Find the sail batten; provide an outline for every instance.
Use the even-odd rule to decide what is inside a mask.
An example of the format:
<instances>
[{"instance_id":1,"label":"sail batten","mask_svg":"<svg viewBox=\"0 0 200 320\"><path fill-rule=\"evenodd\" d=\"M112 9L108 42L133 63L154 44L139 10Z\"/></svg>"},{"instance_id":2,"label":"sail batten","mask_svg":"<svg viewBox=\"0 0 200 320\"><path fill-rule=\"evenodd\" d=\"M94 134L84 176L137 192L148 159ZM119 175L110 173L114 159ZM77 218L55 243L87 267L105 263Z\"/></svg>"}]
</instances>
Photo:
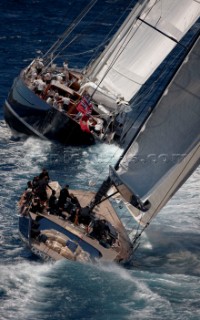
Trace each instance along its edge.
<instances>
[{"instance_id":1,"label":"sail batten","mask_svg":"<svg viewBox=\"0 0 200 320\"><path fill-rule=\"evenodd\" d=\"M166 37L170 38L173 41L177 43L179 43L177 39L180 38L181 38L182 34L179 29L178 29L168 22L167 24L165 21L165 25L164 29L169 31L168 32L167 34L167 32L163 32L162 30L155 27L144 20L140 18L137 19L139 20L148 26L153 28L156 31L160 33ZM175 35L176 33L176 37L170 36L170 33ZM164 25L164 22L163 23Z\"/></svg>"},{"instance_id":2,"label":"sail batten","mask_svg":"<svg viewBox=\"0 0 200 320\"><path fill-rule=\"evenodd\" d=\"M150 209L145 214L141 219L142 224L148 223L151 218L156 215L196 168L200 163L200 70L199 66L200 50L200 36L185 59L155 108L138 135L134 140L122 159L116 172L119 181L118 182L125 200L131 202L132 195L136 195L140 201L149 201L151 205ZM129 208L136 217L140 216L137 209L129 205Z\"/></svg>"},{"instance_id":3,"label":"sail batten","mask_svg":"<svg viewBox=\"0 0 200 320\"><path fill-rule=\"evenodd\" d=\"M111 92L117 96L122 96L125 100L130 101L156 69L199 17L200 13L200 4L193 0L167 0L157 1L153 0L139 3L137 8L131 12L121 31L115 39L111 46L107 48L102 54L99 59L90 70L90 81L94 82L102 89Z\"/></svg>"}]
</instances>

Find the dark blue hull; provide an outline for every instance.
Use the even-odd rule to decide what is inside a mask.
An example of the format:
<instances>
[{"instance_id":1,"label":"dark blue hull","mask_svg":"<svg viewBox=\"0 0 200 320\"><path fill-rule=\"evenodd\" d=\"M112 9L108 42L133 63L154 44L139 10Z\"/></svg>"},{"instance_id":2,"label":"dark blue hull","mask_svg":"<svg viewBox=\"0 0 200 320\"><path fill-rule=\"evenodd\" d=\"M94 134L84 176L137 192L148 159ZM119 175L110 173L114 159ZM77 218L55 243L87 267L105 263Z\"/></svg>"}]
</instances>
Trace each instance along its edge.
<instances>
[{"instance_id":1,"label":"dark blue hull","mask_svg":"<svg viewBox=\"0 0 200 320\"><path fill-rule=\"evenodd\" d=\"M27 87L20 75L14 82L4 106L4 116L6 121L14 133L36 136L45 139L56 141L65 144L90 144L94 142L94 137L90 134L82 131L79 125L69 117L55 108L51 106L41 99Z\"/></svg>"}]
</instances>

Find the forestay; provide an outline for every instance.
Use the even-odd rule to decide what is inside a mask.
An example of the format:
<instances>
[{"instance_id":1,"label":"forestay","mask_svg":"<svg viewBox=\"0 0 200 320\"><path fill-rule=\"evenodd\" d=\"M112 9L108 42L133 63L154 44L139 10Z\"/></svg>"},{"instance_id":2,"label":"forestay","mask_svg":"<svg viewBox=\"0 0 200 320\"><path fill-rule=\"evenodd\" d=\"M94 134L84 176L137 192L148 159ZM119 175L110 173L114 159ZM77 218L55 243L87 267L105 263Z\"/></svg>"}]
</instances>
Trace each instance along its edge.
<instances>
[{"instance_id":1,"label":"forestay","mask_svg":"<svg viewBox=\"0 0 200 320\"><path fill-rule=\"evenodd\" d=\"M127 201L131 201L133 194L137 195L142 202L148 199L151 205L150 209L142 216L140 211L132 206L131 210L134 216L141 219L141 222L145 224L161 209L191 174L200 163L200 70L199 66L200 56L200 37L196 43L178 71L168 88L157 105L149 118L120 163L117 173L120 180L120 187L122 194Z\"/></svg>"},{"instance_id":2,"label":"forestay","mask_svg":"<svg viewBox=\"0 0 200 320\"><path fill-rule=\"evenodd\" d=\"M90 80L96 83L100 88L110 92L116 96L120 96L129 102L136 93L145 82L175 46L177 42L181 39L198 18L200 14L200 2L196 0L155 0L145 1L140 0L133 9L116 35L113 40L100 57L89 70L89 74Z\"/></svg>"}]
</instances>

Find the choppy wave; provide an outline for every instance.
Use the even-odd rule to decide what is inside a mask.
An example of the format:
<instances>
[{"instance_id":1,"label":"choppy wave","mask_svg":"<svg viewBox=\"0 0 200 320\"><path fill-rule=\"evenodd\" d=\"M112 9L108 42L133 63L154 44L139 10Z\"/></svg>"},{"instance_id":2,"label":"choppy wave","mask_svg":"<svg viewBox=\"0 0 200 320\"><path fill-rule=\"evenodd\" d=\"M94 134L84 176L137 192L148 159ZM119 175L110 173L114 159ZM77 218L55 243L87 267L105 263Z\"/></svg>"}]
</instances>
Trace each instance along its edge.
<instances>
[{"instance_id":1,"label":"choppy wave","mask_svg":"<svg viewBox=\"0 0 200 320\"><path fill-rule=\"evenodd\" d=\"M136 270L126 270L114 264L110 265L91 266L91 265L81 265L77 263L64 261L56 263L52 265L46 264L32 263L29 261L16 264L12 266L2 268L1 287L1 300L4 312L2 320L15 319L28 319L32 320L37 319L100 319L118 319L158 319L195 319L194 316L198 316L200 310L198 302L200 297L198 278L193 278L194 282L191 283L191 277L177 274L172 275L166 274L159 275L151 270L144 272Z\"/></svg>"}]
</instances>

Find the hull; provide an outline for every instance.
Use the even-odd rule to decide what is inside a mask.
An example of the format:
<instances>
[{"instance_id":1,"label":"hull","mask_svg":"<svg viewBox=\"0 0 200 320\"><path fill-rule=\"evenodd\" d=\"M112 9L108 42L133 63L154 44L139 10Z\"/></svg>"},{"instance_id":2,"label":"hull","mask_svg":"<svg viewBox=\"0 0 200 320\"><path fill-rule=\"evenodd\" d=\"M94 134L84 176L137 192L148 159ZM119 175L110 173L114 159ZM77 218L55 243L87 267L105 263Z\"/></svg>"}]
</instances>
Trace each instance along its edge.
<instances>
[{"instance_id":1,"label":"hull","mask_svg":"<svg viewBox=\"0 0 200 320\"><path fill-rule=\"evenodd\" d=\"M79 125L64 113L51 106L37 96L34 92L29 89L20 75L14 82L7 99L6 100L4 106L4 114L5 120L15 135L16 134L20 135L20 134L36 136L40 138L59 142L65 144L91 144L94 142L94 138L91 134L82 131Z\"/></svg>"},{"instance_id":2,"label":"hull","mask_svg":"<svg viewBox=\"0 0 200 320\"><path fill-rule=\"evenodd\" d=\"M108 262L127 262L132 254L132 245L124 227L118 217L109 200L106 201L97 206L97 207L94 211L95 219L106 219L110 229L110 231L106 239L101 239L94 235L94 230L88 230L88 226L82 224L78 225L72 222L68 219L64 219L46 212L40 213L33 213L31 212L27 215L21 215L19 219L19 232L22 239L34 254L46 261L48 260L53 261L64 259L82 262L90 262L95 263L99 261ZM73 194L79 199L82 207L85 207L94 196L94 192L89 192L73 190ZM37 227L35 232L35 223L37 223Z\"/></svg>"}]
</instances>

